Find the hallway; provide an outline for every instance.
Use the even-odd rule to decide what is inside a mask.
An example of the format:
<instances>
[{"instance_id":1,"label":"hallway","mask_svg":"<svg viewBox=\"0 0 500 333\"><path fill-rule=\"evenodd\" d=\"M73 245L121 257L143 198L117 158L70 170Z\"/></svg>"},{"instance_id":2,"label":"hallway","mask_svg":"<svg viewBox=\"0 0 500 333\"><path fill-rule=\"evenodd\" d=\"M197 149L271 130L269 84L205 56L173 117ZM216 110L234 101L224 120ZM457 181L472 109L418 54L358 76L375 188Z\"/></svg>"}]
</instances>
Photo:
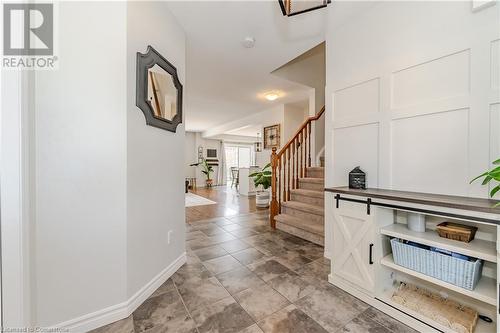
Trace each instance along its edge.
<instances>
[{"instance_id":1,"label":"hallway","mask_svg":"<svg viewBox=\"0 0 500 333\"><path fill-rule=\"evenodd\" d=\"M192 193L216 202L217 204L200 206L186 207L186 222L190 222L202 220L219 217L229 217L241 214L249 213L257 211L254 197L241 196L234 187L226 186L217 186L210 188L200 187L188 191ZM267 213L268 209L259 209L259 213Z\"/></svg>"},{"instance_id":2,"label":"hallway","mask_svg":"<svg viewBox=\"0 0 500 333\"><path fill-rule=\"evenodd\" d=\"M268 332L277 333L356 332L401 333L414 331L328 283L329 261L323 258L323 248L319 246L280 231L273 231L268 225L267 214L251 213L187 223L187 263L180 269L128 318L94 331L93 333L186 332L238 332L247 333Z\"/></svg>"}]
</instances>

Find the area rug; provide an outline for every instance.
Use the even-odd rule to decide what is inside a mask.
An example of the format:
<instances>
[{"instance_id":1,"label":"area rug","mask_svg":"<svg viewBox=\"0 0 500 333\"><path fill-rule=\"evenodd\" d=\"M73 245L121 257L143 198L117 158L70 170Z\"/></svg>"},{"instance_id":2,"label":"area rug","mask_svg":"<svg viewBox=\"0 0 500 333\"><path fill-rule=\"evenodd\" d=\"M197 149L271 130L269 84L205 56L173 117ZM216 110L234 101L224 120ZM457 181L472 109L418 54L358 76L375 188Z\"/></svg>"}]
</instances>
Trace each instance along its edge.
<instances>
[{"instance_id":1,"label":"area rug","mask_svg":"<svg viewBox=\"0 0 500 333\"><path fill-rule=\"evenodd\" d=\"M207 205L216 204L216 202L210 200L192 193L189 192L185 194L185 207L199 206L203 205Z\"/></svg>"}]
</instances>

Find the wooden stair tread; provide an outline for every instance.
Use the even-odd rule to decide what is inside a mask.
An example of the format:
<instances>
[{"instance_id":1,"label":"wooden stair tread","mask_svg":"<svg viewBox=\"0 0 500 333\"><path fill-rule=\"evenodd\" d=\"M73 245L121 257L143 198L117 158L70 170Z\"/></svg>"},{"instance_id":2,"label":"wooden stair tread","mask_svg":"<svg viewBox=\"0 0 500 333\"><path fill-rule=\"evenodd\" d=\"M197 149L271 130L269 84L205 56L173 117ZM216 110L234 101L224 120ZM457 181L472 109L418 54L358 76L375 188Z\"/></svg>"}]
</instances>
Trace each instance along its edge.
<instances>
[{"instance_id":1,"label":"wooden stair tread","mask_svg":"<svg viewBox=\"0 0 500 333\"><path fill-rule=\"evenodd\" d=\"M324 224L317 223L313 222L307 222L303 220L287 214L280 214L275 216L275 220L281 223L293 226L293 227L304 230L308 232L313 233L317 235L324 236Z\"/></svg>"},{"instance_id":2,"label":"wooden stair tread","mask_svg":"<svg viewBox=\"0 0 500 333\"><path fill-rule=\"evenodd\" d=\"M320 191L309 190L303 189L293 189L289 192L296 194L311 197L320 198L324 198L324 193Z\"/></svg>"},{"instance_id":3,"label":"wooden stair tread","mask_svg":"<svg viewBox=\"0 0 500 333\"><path fill-rule=\"evenodd\" d=\"M315 166L317 167L307 167L308 170L316 170L320 171L324 170L324 167L319 167Z\"/></svg>"},{"instance_id":4,"label":"wooden stair tread","mask_svg":"<svg viewBox=\"0 0 500 333\"><path fill-rule=\"evenodd\" d=\"M290 208L302 211L303 212L309 213L317 215L324 216L324 207L308 204L297 201L292 200L292 201L281 202L283 203L280 205Z\"/></svg>"}]
</instances>

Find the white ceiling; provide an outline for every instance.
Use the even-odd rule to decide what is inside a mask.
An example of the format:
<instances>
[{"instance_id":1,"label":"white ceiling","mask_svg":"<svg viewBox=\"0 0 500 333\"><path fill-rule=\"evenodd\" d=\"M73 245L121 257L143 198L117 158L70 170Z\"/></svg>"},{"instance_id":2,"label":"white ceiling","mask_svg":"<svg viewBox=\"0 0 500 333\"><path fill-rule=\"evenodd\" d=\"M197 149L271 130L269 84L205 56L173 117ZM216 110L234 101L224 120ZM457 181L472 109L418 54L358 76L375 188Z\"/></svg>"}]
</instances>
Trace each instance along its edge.
<instances>
[{"instance_id":1,"label":"white ceiling","mask_svg":"<svg viewBox=\"0 0 500 333\"><path fill-rule=\"evenodd\" d=\"M204 2L186 1L169 2L168 6L186 32L187 42L187 57L185 102L185 119L186 131L203 131L215 126L264 110L278 104L305 99L308 95L306 87L270 74L274 70L323 41L326 24L325 8L292 17L283 17L277 1L208 1ZM265 100L262 94L272 90L283 91L284 96L272 102ZM249 49L242 46L242 40L249 35L256 40L254 48ZM352 10L348 10L346 15L338 14L348 17Z\"/></svg>"},{"instance_id":2,"label":"white ceiling","mask_svg":"<svg viewBox=\"0 0 500 333\"><path fill-rule=\"evenodd\" d=\"M260 132L261 137L262 135L262 127L261 125L249 124L249 125L238 128L228 131L225 132L225 134L242 136L246 136L257 137Z\"/></svg>"}]
</instances>

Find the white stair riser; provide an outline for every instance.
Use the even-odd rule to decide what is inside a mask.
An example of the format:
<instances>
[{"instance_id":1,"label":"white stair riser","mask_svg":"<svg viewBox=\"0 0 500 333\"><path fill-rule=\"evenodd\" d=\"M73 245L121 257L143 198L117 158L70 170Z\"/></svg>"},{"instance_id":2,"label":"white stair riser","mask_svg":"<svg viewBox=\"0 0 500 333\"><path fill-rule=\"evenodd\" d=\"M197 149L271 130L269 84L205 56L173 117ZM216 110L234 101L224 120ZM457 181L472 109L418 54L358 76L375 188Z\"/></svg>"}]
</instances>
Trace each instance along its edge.
<instances>
[{"instance_id":1,"label":"white stair riser","mask_svg":"<svg viewBox=\"0 0 500 333\"><path fill-rule=\"evenodd\" d=\"M296 209L289 207L281 206L283 207L281 209L282 213L291 215L300 219L303 219L305 224L309 221L320 223L324 223L324 217L320 215L317 215L312 213L306 212Z\"/></svg>"},{"instance_id":2,"label":"white stair riser","mask_svg":"<svg viewBox=\"0 0 500 333\"><path fill-rule=\"evenodd\" d=\"M312 204L312 205L324 207L324 198L320 198L303 195L291 192L291 200L301 202L301 203Z\"/></svg>"},{"instance_id":3,"label":"white stair riser","mask_svg":"<svg viewBox=\"0 0 500 333\"><path fill-rule=\"evenodd\" d=\"M304 230L281 222L277 222L276 224L276 228L283 231L298 237L312 242L319 245L324 246L324 237L321 236L313 233L308 232Z\"/></svg>"}]
</instances>

